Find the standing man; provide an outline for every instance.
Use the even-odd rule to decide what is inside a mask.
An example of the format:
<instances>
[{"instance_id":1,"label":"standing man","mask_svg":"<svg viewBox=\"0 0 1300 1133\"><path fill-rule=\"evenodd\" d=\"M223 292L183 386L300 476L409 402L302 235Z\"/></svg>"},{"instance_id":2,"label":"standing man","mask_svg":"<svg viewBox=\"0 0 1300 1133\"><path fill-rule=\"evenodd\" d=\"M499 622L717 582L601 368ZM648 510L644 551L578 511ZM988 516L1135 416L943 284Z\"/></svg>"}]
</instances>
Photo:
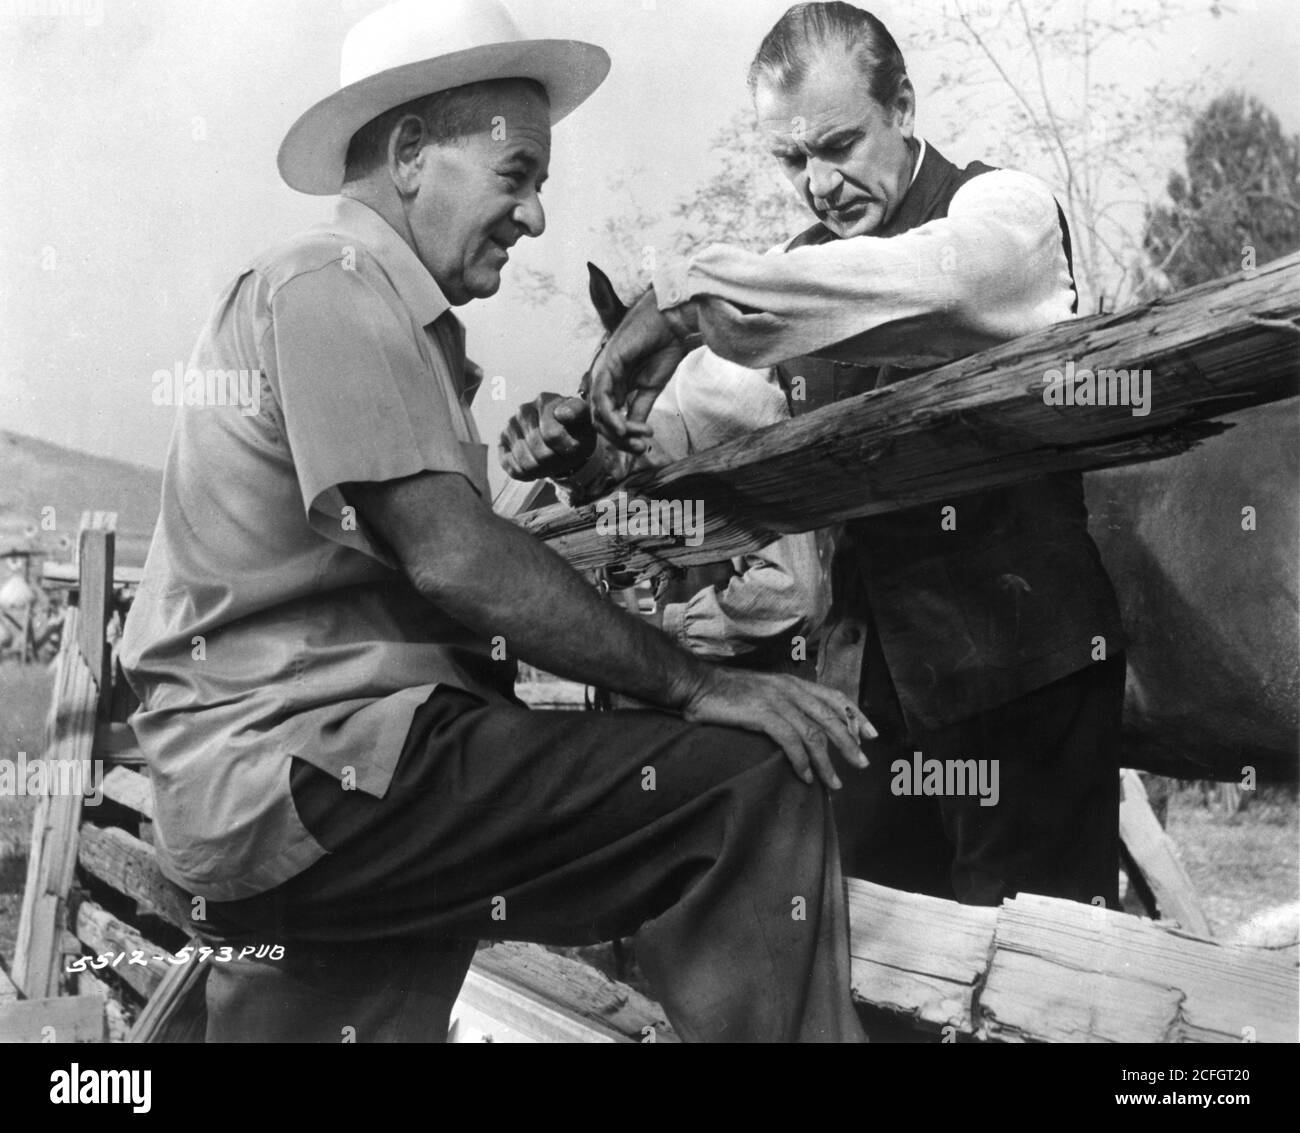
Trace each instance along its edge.
<instances>
[{"instance_id":1,"label":"standing man","mask_svg":"<svg viewBox=\"0 0 1300 1133\"><path fill-rule=\"evenodd\" d=\"M296 190L340 197L331 220L255 258L223 293L191 359L197 370L251 371L260 383L255 409L185 404L175 423L157 529L123 644L122 664L142 703L132 722L148 761L156 797L156 846L164 872L191 896L195 929L215 948L278 944L272 954L213 963L208 984L209 1040L440 1039L477 940L494 938L577 944L636 933L638 957L676 1030L687 1040L862 1041L848 991L847 912L826 785L839 785L829 754L860 766L858 740L875 734L855 706L805 681L710 667L598 598L562 560L488 506L484 454L469 409L476 379L453 308L496 292L511 246L545 228L539 192L548 175L551 125L591 95L609 69L606 53L588 43L526 39L495 0L400 1L362 20L343 44L343 87L299 118L280 149L280 173ZM663 712L583 714L527 711L513 695L514 658L662 706Z\"/></svg>"},{"instance_id":2,"label":"standing man","mask_svg":"<svg viewBox=\"0 0 1300 1133\"><path fill-rule=\"evenodd\" d=\"M952 500L952 512L931 505L849 524L835 566L834 603L819 662L823 681L859 701L882 731L869 770L836 799L847 868L852 874L901 888L991 905L1021 890L1117 905L1118 765L1125 643L1114 592L1091 540L1079 474L1063 474ZM1032 176L974 163L960 170L914 133L915 96L901 52L883 23L846 3L812 3L792 7L763 40L748 79L769 149L817 222L766 257L720 243L664 268L609 342L593 373L592 403L597 426L615 443L634 452L646 448L648 408L683 355L682 338L699 332L713 353L746 366L777 366L796 413L903 380L914 373L1069 318L1076 309L1066 222L1048 188ZM918 751L928 760L979 760L999 789L995 805L975 794L918 798L893 766Z\"/></svg>"}]
</instances>

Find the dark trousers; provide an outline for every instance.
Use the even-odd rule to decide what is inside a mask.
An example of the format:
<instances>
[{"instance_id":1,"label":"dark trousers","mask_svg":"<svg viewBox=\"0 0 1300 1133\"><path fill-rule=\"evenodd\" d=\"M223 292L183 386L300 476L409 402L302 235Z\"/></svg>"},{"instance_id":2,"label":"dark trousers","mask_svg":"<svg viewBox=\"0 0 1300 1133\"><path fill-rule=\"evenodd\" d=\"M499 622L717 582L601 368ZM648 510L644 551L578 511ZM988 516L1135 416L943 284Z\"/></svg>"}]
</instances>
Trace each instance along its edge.
<instances>
[{"instance_id":1,"label":"dark trousers","mask_svg":"<svg viewBox=\"0 0 1300 1133\"><path fill-rule=\"evenodd\" d=\"M1118 908L1120 728L1126 665L1122 655L1092 665L1003 706L940 730L906 733L891 689L878 680L866 682L863 710L881 727L881 739L864 747L872 764L863 774L840 773L846 787L834 799L846 874L895 888L981 905L996 905L1022 891L1091 903L1100 896L1109 908ZM918 749L926 760L998 760L999 796L996 805L984 806L976 795L898 795L895 788L911 784L894 770L900 760L910 766Z\"/></svg>"},{"instance_id":2,"label":"dark trousers","mask_svg":"<svg viewBox=\"0 0 1300 1133\"><path fill-rule=\"evenodd\" d=\"M835 828L825 790L801 784L773 743L754 733L691 724L658 712L568 713L492 705L459 690L439 689L418 711L390 788L381 800L351 790L304 763L294 763L293 797L305 825L330 853L299 876L263 895L235 902L209 903L205 934L215 943L283 941L284 961L211 965L208 1040L288 1039L338 1041L348 1027L356 1039L442 1040L448 1013L478 940L518 940L574 946L634 934L638 959L676 1032L687 1041L864 1041L849 996L848 922Z\"/></svg>"}]
</instances>

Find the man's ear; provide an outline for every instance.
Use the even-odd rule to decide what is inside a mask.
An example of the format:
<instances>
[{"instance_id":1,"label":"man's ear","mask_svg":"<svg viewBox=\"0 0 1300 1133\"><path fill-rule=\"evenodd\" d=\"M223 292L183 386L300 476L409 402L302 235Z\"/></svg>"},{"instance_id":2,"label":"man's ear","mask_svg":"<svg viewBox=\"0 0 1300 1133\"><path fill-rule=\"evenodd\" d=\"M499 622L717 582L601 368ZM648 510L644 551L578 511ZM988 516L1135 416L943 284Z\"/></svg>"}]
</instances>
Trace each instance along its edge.
<instances>
[{"instance_id":1,"label":"man's ear","mask_svg":"<svg viewBox=\"0 0 1300 1133\"><path fill-rule=\"evenodd\" d=\"M589 296L602 325L607 332L612 333L622 321L628 309L619 298L611 282L604 272L588 261L589 281Z\"/></svg>"},{"instance_id":2,"label":"man's ear","mask_svg":"<svg viewBox=\"0 0 1300 1133\"><path fill-rule=\"evenodd\" d=\"M914 127L916 104L916 98L915 91L908 77L904 74L892 103L892 108L895 121L904 137L911 138Z\"/></svg>"},{"instance_id":3,"label":"man's ear","mask_svg":"<svg viewBox=\"0 0 1300 1133\"><path fill-rule=\"evenodd\" d=\"M418 115L408 114L401 119L389 134L387 157L388 170L400 195L407 196L412 195L418 190L423 152L427 144L427 133L425 125Z\"/></svg>"}]
</instances>

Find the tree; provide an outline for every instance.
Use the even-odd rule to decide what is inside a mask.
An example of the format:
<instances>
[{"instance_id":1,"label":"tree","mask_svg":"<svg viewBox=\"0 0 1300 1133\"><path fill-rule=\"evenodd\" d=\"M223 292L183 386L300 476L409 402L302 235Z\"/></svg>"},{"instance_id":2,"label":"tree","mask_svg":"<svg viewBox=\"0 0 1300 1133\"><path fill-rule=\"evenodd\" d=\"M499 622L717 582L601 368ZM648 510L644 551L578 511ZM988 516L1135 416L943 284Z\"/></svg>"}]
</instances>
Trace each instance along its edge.
<instances>
[{"instance_id":1,"label":"tree","mask_svg":"<svg viewBox=\"0 0 1300 1133\"><path fill-rule=\"evenodd\" d=\"M1180 0L1101 4L1075 0L1035 0L1032 8L1023 0L994 5L985 0L956 0L916 38L917 54L941 69L929 96L949 98L965 123L998 122L997 151L988 155L1000 163L1042 176L1056 191L1070 223L1081 314L1117 309L1136 301L1135 289L1144 279L1140 234L1142 217L1169 166L1163 143L1190 119L1212 74L1192 83L1149 80L1143 97L1115 77L1128 74L1123 55L1144 42L1153 53L1159 50L1155 37L1196 12Z\"/></svg>"},{"instance_id":2,"label":"tree","mask_svg":"<svg viewBox=\"0 0 1300 1133\"><path fill-rule=\"evenodd\" d=\"M719 241L763 252L782 243L809 226L813 219L788 182L782 177L762 140L752 108L746 107L736 112L714 138L713 145L719 166L698 191L680 200L672 209L674 250L681 254Z\"/></svg>"},{"instance_id":3,"label":"tree","mask_svg":"<svg viewBox=\"0 0 1300 1133\"><path fill-rule=\"evenodd\" d=\"M1148 209L1143 243L1152 261L1149 286L1152 291L1178 290L1266 262L1300 248L1300 136L1284 134L1278 117L1252 96L1234 90L1212 100L1186 133L1186 171L1170 173L1167 185L1168 202Z\"/></svg>"}]
</instances>

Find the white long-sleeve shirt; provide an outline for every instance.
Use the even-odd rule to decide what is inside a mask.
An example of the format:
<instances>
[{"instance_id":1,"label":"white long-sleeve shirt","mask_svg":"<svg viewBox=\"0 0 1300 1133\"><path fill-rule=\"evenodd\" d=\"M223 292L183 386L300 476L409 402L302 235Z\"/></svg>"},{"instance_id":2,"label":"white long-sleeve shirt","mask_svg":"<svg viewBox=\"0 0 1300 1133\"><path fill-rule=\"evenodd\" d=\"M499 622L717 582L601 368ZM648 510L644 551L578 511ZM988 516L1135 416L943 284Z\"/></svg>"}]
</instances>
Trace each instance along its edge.
<instances>
[{"instance_id":1,"label":"white long-sleeve shirt","mask_svg":"<svg viewBox=\"0 0 1300 1133\"><path fill-rule=\"evenodd\" d=\"M764 255L717 243L686 259L663 266L653 278L659 307L679 330L699 330L714 353L747 367L765 366L810 353L862 364L894 364L911 370L936 366L1071 317L1072 290L1054 196L1041 180L1019 171L996 170L971 179L956 192L945 216L889 238L863 236Z\"/></svg>"}]
</instances>

